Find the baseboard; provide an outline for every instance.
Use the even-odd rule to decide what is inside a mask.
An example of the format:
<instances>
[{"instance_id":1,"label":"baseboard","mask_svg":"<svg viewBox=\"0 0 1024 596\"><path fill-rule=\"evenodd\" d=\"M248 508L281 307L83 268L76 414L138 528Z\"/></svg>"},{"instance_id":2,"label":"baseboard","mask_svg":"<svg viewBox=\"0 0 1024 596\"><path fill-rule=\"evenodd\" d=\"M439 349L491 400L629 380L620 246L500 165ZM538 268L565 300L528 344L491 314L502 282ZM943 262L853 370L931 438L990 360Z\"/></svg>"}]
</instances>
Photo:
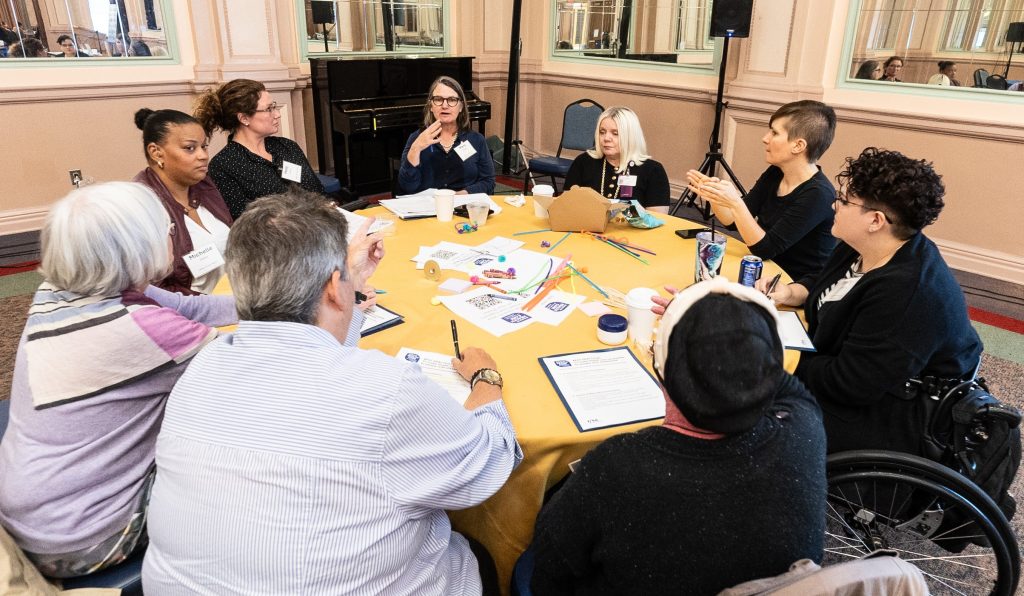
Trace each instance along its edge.
<instances>
[{"instance_id":1,"label":"baseboard","mask_svg":"<svg viewBox=\"0 0 1024 596\"><path fill-rule=\"evenodd\" d=\"M946 262L951 268L1024 286L1024 257L996 251L991 251L952 241L937 239L933 239Z\"/></svg>"},{"instance_id":2,"label":"baseboard","mask_svg":"<svg viewBox=\"0 0 1024 596\"><path fill-rule=\"evenodd\" d=\"M0 212L0 236L41 230L43 226L49 209L31 208L33 209L8 210Z\"/></svg>"}]
</instances>

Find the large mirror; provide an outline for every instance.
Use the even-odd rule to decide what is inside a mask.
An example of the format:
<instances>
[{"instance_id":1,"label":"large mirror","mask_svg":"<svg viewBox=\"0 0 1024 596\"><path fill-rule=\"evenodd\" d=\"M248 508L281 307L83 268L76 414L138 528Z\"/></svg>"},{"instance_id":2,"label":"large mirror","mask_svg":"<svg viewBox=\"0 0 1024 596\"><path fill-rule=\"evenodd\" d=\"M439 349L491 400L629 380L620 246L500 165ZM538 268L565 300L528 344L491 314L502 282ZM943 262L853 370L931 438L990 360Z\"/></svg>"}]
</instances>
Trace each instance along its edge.
<instances>
[{"instance_id":1,"label":"large mirror","mask_svg":"<svg viewBox=\"0 0 1024 596\"><path fill-rule=\"evenodd\" d=\"M74 64L97 58L125 58L166 57L170 55L165 18L165 7L160 0L0 0L0 55L7 59L74 59Z\"/></svg>"},{"instance_id":2,"label":"large mirror","mask_svg":"<svg viewBox=\"0 0 1024 596\"><path fill-rule=\"evenodd\" d=\"M308 55L319 56L341 53L364 52L428 53L445 51L444 0L304 0L306 49Z\"/></svg>"},{"instance_id":3,"label":"large mirror","mask_svg":"<svg viewBox=\"0 0 1024 596\"><path fill-rule=\"evenodd\" d=\"M663 63L710 66L714 58L714 39L709 36L712 0L555 0L554 52L556 56L571 56L648 61Z\"/></svg>"},{"instance_id":4,"label":"large mirror","mask_svg":"<svg viewBox=\"0 0 1024 596\"><path fill-rule=\"evenodd\" d=\"M849 80L943 86L949 88L982 88L1007 91L1024 91L1024 59L1020 55L1024 34L1024 0L862 0L856 7L856 28L848 74Z\"/></svg>"}]
</instances>

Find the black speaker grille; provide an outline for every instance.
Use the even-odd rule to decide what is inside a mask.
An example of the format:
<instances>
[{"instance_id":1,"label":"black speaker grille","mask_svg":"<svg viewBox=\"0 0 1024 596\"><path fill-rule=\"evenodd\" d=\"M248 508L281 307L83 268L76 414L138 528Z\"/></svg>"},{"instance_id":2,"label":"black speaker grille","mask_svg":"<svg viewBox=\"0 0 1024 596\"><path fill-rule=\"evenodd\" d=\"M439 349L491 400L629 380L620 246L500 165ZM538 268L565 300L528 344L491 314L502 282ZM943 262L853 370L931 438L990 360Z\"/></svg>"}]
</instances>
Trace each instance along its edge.
<instances>
[{"instance_id":1,"label":"black speaker grille","mask_svg":"<svg viewBox=\"0 0 1024 596\"><path fill-rule=\"evenodd\" d=\"M749 37L753 0L713 0L710 29L710 36L715 37Z\"/></svg>"},{"instance_id":2,"label":"black speaker grille","mask_svg":"<svg viewBox=\"0 0 1024 596\"><path fill-rule=\"evenodd\" d=\"M1024 22L1015 22L1009 24L1006 37L1006 42L1024 42Z\"/></svg>"}]
</instances>

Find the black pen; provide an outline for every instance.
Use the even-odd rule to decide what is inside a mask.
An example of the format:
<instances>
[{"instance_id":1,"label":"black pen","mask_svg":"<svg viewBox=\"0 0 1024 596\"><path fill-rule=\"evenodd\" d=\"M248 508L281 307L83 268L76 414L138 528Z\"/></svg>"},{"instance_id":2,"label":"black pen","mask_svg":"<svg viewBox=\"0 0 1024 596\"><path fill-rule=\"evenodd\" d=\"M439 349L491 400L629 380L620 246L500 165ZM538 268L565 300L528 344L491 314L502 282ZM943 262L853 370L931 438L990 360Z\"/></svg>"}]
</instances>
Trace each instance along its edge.
<instances>
[{"instance_id":1,"label":"black pen","mask_svg":"<svg viewBox=\"0 0 1024 596\"><path fill-rule=\"evenodd\" d=\"M355 291L355 304L359 304L367 300L367 296L361 292L359 291Z\"/></svg>"},{"instance_id":2,"label":"black pen","mask_svg":"<svg viewBox=\"0 0 1024 596\"><path fill-rule=\"evenodd\" d=\"M771 294L773 292L781 278L781 273L774 275L765 292L766 296Z\"/></svg>"},{"instance_id":3,"label":"black pen","mask_svg":"<svg viewBox=\"0 0 1024 596\"><path fill-rule=\"evenodd\" d=\"M458 338L456 321L452 318L451 323L452 336L455 354L457 359L461 360L462 358L459 347L459 342Z\"/></svg>"}]
</instances>

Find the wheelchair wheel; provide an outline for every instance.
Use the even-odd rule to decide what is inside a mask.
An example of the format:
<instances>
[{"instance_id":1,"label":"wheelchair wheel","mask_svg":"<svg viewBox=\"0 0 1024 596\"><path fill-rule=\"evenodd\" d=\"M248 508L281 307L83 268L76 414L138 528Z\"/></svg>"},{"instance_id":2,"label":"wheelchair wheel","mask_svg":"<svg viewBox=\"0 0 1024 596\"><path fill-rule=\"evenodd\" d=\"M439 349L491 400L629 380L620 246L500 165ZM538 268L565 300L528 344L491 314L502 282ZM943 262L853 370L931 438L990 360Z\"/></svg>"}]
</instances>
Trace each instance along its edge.
<instances>
[{"instance_id":1,"label":"wheelchair wheel","mask_svg":"<svg viewBox=\"0 0 1024 596\"><path fill-rule=\"evenodd\" d=\"M991 498L962 475L937 463L913 455L884 451L852 451L830 455L827 462L828 496L824 564L836 564L880 549L893 550L903 559L916 565L926 576L932 594L1014 594L1019 580L1019 549L1012 527Z\"/></svg>"}]
</instances>

